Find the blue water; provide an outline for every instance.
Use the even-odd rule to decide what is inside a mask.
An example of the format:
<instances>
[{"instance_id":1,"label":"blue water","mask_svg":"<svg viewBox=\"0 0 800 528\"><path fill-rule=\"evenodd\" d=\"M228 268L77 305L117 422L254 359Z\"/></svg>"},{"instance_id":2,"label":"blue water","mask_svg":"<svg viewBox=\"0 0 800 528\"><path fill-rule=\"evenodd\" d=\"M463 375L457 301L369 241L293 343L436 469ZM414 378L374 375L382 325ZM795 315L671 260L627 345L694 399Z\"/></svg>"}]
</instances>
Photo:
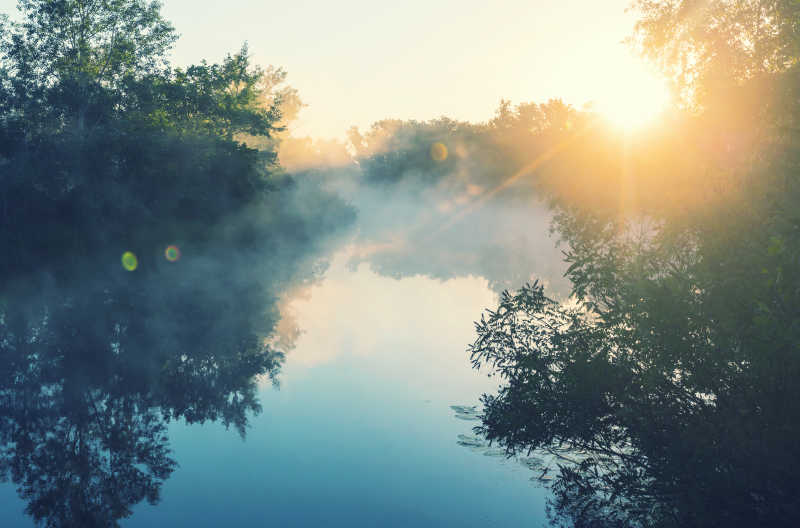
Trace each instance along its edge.
<instances>
[{"instance_id":1,"label":"blue water","mask_svg":"<svg viewBox=\"0 0 800 528\"><path fill-rule=\"evenodd\" d=\"M484 280L473 277L442 282L420 277L397 280L376 275L364 267L353 271L336 264L320 284L302 293L287 305L302 332L282 374L280 391L265 383L260 393L264 413L254 417L245 440L218 424L191 425L172 422L169 433L174 457L180 465L163 487L159 505L138 504L132 517L121 522L126 527L179 526L387 526L532 527L544 525L544 505L547 491L528 480L533 474L515 461L485 456L455 444L459 433L468 433L475 423L456 419L449 405L476 404L480 393L494 389L498 382L470 368L464 346L474 337L472 323L495 298ZM3 527L31 526L11 485L0 486Z\"/></svg>"}]
</instances>

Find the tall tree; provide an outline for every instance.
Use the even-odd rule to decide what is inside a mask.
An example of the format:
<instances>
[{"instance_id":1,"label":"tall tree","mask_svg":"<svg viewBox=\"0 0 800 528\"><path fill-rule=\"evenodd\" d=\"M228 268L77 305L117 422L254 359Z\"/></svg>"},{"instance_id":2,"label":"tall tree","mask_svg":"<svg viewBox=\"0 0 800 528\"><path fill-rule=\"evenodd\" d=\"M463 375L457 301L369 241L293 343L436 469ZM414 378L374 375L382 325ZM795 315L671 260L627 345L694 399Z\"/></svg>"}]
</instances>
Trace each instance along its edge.
<instances>
[{"instance_id":1,"label":"tall tree","mask_svg":"<svg viewBox=\"0 0 800 528\"><path fill-rule=\"evenodd\" d=\"M0 50L0 279L0 467L3 477L15 481L35 518L51 525L114 525L139 499L157 500L158 488L173 468L162 433L164 420L183 419L190 423L215 419L244 433L250 413L259 411L258 379L277 376L283 355L270 344L277 317L274 299L288 283L313 277L324 240L352 217L351 209L326 192L302 190L279 167L270 141L262 151L246 146L245 138L270 138L278 127L281 102L264 70L251 66L246 48L217 64L203 63L183 69L169 68L164 55L176 35L161 17L158 3L139 0L25 0L20 2L23 22L6 26ZM93 482L83 489L74 482Z\"/></svg>"},{"instance_id":2,"label":"tall tree","mask_svg":"<svg viewBox=\"0 0 800 528\"><path fill-rule=\"evenodd\" d=\"M653 187L649 174L633 171L628 180L641 193L658 188L660 194L623 209L619 197L590 201L576 200L567 190L578 181L608 176L587 166L584 174L558 173L562 180L553 195L559 232L567 244L568 276L573 285L574 304L560 304L547 297L538 284L504 296L499 306L477 324L478 337L470 349L476 366L489 365L505 382L497 394L484 396L483 432L512 452L536 449L573 453L554 485L553 521L580 526L795 526L800 518L799 387L794 381L800 372L800 234L800 187L796 129L797 6L791 1L656 1L638 2L644 14L639 28L645 50L677 70L685 93L695 104L696 116L667 124L679 134L700 138L700 145L657 158L666 165L656 172L667 180ZM724 183L711 191L710 178Z\"/></svg>"}]
</instances>

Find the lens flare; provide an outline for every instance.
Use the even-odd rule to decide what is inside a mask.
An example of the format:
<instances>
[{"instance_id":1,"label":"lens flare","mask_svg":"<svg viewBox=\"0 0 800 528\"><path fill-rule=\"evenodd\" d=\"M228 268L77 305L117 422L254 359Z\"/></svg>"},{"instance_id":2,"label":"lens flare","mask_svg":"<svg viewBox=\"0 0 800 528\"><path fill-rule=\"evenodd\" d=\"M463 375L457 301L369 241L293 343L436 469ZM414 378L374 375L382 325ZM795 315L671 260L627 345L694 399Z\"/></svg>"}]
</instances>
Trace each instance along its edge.
<instances>
[{"instance_id":1,"label":"lens flare","mask_svg":"<svg viewBox=\"0 0 800 528\"><path fill-rule=\"evenodd\" d=\"M123 268L129 271L134 271L138 266L138 260L135 254L129 251L127 251L122 254L121 260Z\"/></svg>"},{"instance_id":2,"label":"lens flare","mask_svg":"<svg viewBox=\"0 0 800 528\"><path fill-rule=\"evenodd\" d=\"M444 144L440 142L436 142L431 146L430 151L430 157L435 161L439 162L443 161L447 158L448 154L447 148Z\"/></svg>"},{"instance_id":3,"label":"lens flare","mask_svg":"<svg viewBox=\"0 0 800 528\"><path fill-rule=\"evenodd\" d=\"M176 245L171 245L166 248L165 253L165 258L170 262L175 262L180 259L181 254L179 249Z\"/></svg>"}]
</instances>

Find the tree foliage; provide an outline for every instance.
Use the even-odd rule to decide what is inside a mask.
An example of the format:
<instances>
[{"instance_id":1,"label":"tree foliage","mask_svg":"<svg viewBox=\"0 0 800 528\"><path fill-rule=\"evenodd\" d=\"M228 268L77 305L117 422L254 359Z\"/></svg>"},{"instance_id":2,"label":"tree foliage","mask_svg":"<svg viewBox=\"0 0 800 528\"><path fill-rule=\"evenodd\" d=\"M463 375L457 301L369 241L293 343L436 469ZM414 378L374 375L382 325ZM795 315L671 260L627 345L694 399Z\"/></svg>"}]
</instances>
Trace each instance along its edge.
<instances>
[{"instance_id":1,"label":"tree foliage","mask_svg":"<svg viewBox=\"0 0 800 528\"><path fill-rule=\"evenodd\" d=\"M277 320L274 299L288 283L313 277L323 239L353 216L348 207L322 190L303 190L280 170L270 138L279 129L282 71L251 67L246 47L221 62L173 70L164 55L176 38L172 27L161 18L158 3L139 0L25 0L18 3L24 19L18 24L5 23L0 51L0 374L0 475L11 478L29 503L28 511L36 520L52 526L107 526L130 514L130 507L143 499L157 501L159 487L174 468L164 433L166 420L183 419L190 423L217 420L244 433L250 413L258 411L257 380L278 374L283 354L269 344ZM261 150L246 146L245 138L266 138ZM181 253L165 259L167 246L176 246ZM126 252L137 258L120 263Z\"/></svg>"},{"instance_id":2,"label":"tree foliage","mask_svg":"<svg viewBox=\"0 0 800 528\"><path fill-rule=\"evenodd\" d=\"M740 83L757 78L796 69L800 45L800 5L793 0L636 0L632 6L640 16L633 40L644 54L659 63L664 71L674 78L685 94L701 105L721 96L720 88L732 82Z\"/></svg>"},{"instance_id":3,"label":"tree foliage","mask_svg":"<svg viewBox=\"0 0 800 528\"><path fill-rule=\"evenodd\" d=\"M568 190L577 183L596 178L602 187L605 174L584 166L584 173L558 173L562 181L546 182L557 214L556 226L565 243L574 298L569 304L552 301L537 284L503 296L497 310L491 311L477 324L478 337L471 348L474 365L491 367L505 382L497 394L484 396L483 433L512 452L539 449L573 453L573 463L563 462L554 490L552 521L575 526L795 526L800 518L799 386L795 381L800 373L800 231L795 82L797 10L795 2L638 2L644 13L640 26L646 51L681 71L683 86L700 97L704 111L682 121L664 124L683 134L705 139L708 149L678 150L673 142L660 146L675 158L661 157L660 183L634 163L627 181L640 194L635 207L624 207L625 199L584 199ZM752 104L751 82L759 82L760 105ZM725 66L730 76L724 83L711 82Z\"/></svg>"}]
</instances>

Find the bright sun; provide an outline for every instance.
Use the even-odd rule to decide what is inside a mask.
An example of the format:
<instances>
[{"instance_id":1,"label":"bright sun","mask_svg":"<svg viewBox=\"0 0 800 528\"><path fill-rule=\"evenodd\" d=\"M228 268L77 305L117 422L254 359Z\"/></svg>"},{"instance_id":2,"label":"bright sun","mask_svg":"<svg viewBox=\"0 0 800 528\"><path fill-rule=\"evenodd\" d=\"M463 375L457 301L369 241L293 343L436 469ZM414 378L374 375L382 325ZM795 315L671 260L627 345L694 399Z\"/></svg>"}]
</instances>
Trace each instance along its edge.
<instances>
[{"instance_id":1,"label":"bright sun","mask_svg":"<svg viewBox=\"0 0 800 528\"><path fill-rule=\"evenodd\" d=\"M664 81L640 64L629 64L623 69L617 71L609 72L608 82L600 84L596 99L592 105L602 116L615 126L627 131L632 131L651 124L666 107L669 101L669 91Z\"/></svg>"}]
</instances>

